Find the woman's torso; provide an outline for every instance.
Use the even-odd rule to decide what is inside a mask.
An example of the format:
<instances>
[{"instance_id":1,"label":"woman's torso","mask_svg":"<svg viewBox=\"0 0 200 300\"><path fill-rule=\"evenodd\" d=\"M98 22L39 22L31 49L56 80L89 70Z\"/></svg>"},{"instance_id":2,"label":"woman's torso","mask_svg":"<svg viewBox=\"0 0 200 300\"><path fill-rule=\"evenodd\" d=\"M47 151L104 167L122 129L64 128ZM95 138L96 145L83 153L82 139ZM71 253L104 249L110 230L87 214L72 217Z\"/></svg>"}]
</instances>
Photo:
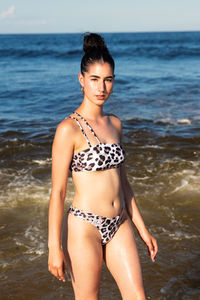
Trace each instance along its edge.
<instances>
[{"instance_id":1,"label":"woman's torso","mask_svg":"<svg viewBox=\"0 0 200 300\"><path fill-rule=\"evenodd\" d=\"M79 114L76 113L72 115L79 126L88 144L88 146L73 155L71 167L72 169L72 176L75 188L75 195L73 201L73 206L85 211L108 217L113 217L119 214L123 206L123 195L120 177L120 166L123 162L125 157L125 153L118 140L119 139L115 133L114 136L115 142L109 144L101 142L94 131L85 119ZM104 150L106 157L106 162L100 164L101 160L99 158ZM101 146L101 151L96 153L96 149L95 145ZM106 145L113 145L109 154L109 147ZM94 145L90 144L91 139ZM93 165L92 171L90 165ZM96 138L96 142L95 144L94 138ZM92 160L92 164L88 163ZM92 156L94 151L94 157ZM84 155L84 161L82 158Z\"/></svg>"}]
</instances>

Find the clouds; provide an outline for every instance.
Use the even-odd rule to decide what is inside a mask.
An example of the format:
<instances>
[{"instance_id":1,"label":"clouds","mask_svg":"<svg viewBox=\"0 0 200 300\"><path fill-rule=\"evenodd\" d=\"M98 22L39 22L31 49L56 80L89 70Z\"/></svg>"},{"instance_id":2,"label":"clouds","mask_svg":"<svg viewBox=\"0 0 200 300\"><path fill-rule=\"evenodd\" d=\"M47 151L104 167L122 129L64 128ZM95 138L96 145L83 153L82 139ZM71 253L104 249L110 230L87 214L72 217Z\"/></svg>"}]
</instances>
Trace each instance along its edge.
<instances>
[{"instance_id":1,"label":"clouds","mask_svg":"<svg viewBox=\"0 0 200 300\"><path fill-rule=\"evenodd\" d=\"M33 7L29 6L22 5L22 2L15 5L10 5L13 3L7 4L9 5L4 5L3 12L1 9L0 14L0 34L5 33L21 33L19 32L28 33L33 33L45 31L45 28L49 25L49 21L46 17L46 15L38 13L38 11L33 11ZM27 1L25 0L20 0L23 1ZM37 8L39 7L37 4Z\"/></svg>"},{"instance_id":2,"label":"clouds","mask_svg":"<svg viewBox=\"0 0 200 300\"><path fill-rule=\"evenodd\" d=\"M15 6L13 5L7 9L8 10L1 13L0 14L0 19L5 19L13 17L15 12Z\"/></svg>"}]
</instances>

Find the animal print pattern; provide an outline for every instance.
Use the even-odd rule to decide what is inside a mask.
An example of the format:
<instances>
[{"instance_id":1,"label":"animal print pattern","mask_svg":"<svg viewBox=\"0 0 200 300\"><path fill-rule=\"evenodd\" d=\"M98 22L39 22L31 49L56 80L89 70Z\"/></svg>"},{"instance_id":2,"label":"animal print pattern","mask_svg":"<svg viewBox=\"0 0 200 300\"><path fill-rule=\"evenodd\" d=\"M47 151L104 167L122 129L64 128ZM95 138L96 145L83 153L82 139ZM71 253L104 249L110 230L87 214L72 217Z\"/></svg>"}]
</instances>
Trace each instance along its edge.
<instances>
[{"instance_id":1,"label":"animal print pattern","mask_svg":"<svg viewBox=\"0 0 200 300\"><path fill-rule=\"evenodd\" d=\"M121 145L119 144L98 144L73 155L73 156L70 167L72 171L78 172L79 171L99 171L108 169L113 168L117 168L124 162L125 158L125 152Z\"/></svg>"},{"instance_id":2,"label":"animal print pattern","mask_svg":"<svg viewBox=\"0 0 200 300\"><path fill-rule=\"evenodd\" d=\"M78 113L74 111L74 114L78 115L86 124L96 138L99 144L92 146L89 140L78 119L72 116L68 117L75 120L79 126L87 141L89 146L90 147L78 153L73 155L72 160L70 166L71 171L77 172L80 171L99 171L108 169L113 168L117 168L124 162L125 158L125 152L121 144L117 144L115 143L111 144L107 143L101 143L99 139L94 131L86 120Z\"/></svg>"},{"instance_id":3,"label":"animal print pattern","mask_svg":"<svg viewBox=\"0 0 200 300\"><path fill-rule=\"evenodd\" d=\"M81 219L90 223L98 229L101 236L101 241L102 245L104 245L108 243L113 237L121 224L123 223L126 218L126 216L124 210L121 211L120 215L117 216L113 218L109 218L100 216L89 212L85 212L79 209L75 208L71 205L70 206L68 212Z\"/></svg>"}]
</instances>

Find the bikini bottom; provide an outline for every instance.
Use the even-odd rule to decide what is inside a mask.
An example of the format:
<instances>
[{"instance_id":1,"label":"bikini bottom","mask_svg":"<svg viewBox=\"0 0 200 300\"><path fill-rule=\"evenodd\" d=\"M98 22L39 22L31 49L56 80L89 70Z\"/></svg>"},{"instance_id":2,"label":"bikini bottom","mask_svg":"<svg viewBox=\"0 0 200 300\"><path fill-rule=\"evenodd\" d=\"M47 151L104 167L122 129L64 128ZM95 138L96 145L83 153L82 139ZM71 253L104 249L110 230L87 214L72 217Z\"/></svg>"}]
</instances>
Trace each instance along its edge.
<instances>
[{"instance_id":1,"label":"bikini bottom","mask_svg":"<svg viewBox=\"0 0 200 300\"><path fill-rule=\"evenodd\" d=\"M99 215L88 212L83 212L85 211L76 208L71 205L70 206L68 212L81 219L90 223L97 228L101 236L101 241L102 245L106 244L110 241L117 231L122 223L124 222L127 217L125 211L125 209L122 209L121 213L115 217L111 218L104 217Z\"/></svg>"}]
</instances>

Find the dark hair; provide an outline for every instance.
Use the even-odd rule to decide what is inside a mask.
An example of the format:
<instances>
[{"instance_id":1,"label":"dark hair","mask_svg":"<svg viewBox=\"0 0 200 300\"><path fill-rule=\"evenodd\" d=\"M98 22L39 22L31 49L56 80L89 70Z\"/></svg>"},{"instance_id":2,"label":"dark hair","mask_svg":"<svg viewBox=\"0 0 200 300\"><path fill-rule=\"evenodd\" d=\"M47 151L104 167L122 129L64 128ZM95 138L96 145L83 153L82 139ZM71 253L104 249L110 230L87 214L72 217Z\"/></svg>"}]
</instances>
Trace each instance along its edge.
<instances>
[{"instance_id":1,"label":"dark hair","mask_svg":"<svg viewBox=\"0 0 200 300\"><path fill-rule=\"evenodd\" d=\"M105 62L109 63L114 73L114 68L115 66L114 61L108 50L103 38L99 35L94 33L89 33L91 34L87 34L84 36L83 49L85 53L81 61L81 73L84 75L85 72L88 72L88 68L90 64L94 64L96 62Z\"/></svg>"}]
</instances>

